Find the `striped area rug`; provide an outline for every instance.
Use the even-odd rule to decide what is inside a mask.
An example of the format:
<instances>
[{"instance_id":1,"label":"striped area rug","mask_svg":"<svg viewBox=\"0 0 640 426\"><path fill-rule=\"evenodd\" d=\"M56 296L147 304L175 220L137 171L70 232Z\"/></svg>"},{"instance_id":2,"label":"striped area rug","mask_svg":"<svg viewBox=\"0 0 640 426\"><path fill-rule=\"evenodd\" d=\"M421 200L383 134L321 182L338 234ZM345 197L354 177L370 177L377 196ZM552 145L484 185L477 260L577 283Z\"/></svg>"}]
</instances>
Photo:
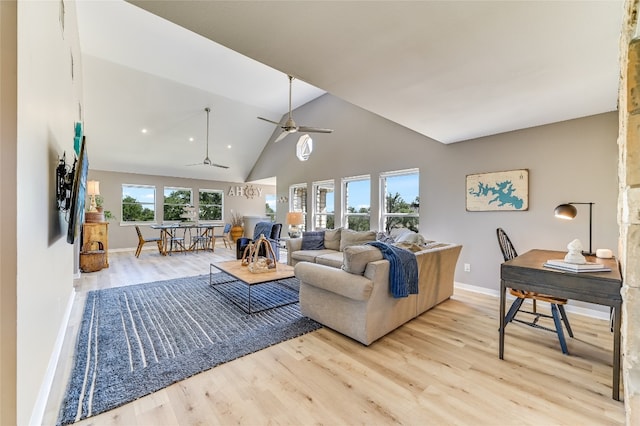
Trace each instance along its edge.
<instances>
[{"instance_id":1,"label":"striped area rug","mask_svg":"<svg viewBox=\"0 0 640 426\"><path fill-rule=\"evenodd\" d=\"M209 275L191 277L88 292L79 334L73 367L67 392L60 411L58 425L69 424L117 407L191 376L242 356L320 328L320 324L302 316L297 303L249 315L229 301L225 296L209 286ZM284 287L276 284L264 284L252 287L252 304L276 305L288 298L296 298L299 284L296 278L283 280ZM247 286L224 273L213 275L214 283L222 284L229 297L240 297L247 292Z\"/></svg>"}]
</instances>

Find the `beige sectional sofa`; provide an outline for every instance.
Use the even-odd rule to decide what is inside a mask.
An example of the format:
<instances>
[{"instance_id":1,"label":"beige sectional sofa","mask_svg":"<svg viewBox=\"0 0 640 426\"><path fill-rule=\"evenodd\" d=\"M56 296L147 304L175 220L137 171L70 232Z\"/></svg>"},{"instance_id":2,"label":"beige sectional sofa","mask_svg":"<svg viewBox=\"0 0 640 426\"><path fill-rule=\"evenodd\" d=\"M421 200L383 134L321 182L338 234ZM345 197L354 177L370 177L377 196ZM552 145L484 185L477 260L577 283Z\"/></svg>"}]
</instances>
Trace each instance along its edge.
<instances>
[{"instance_id":1,"label":"beige sectional sofa","mask_svg":"<svg viewBox=\"0 0 640 426\"><path fill-rule=\"evenodd\" d=\"M430 242L415 252L418 269L418 293L404 298L394 298L390 292L389 274L390 264L376 247L358 244L343 246L342 251L333 249L301 250L301 239L288 240L289 264L295 266L295 275L300 281L300 307L302 314L362 343L368 345L381 337L447 299L452 295L455 268L462 246L457 244Z\"/></svg>"}]
</instances>

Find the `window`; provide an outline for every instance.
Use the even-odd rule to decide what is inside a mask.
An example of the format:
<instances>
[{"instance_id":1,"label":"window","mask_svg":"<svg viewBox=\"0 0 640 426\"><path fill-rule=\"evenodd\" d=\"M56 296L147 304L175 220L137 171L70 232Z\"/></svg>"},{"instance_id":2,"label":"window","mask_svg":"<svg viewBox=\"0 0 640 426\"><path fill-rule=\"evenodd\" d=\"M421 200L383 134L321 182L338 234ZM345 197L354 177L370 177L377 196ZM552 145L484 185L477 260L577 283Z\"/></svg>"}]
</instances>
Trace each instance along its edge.
<instances>
[{"instance_id":1,"label":"window","mask_svg":"<svg viewBox=\"0 0 640 426\"><path fill-rule=\"evenodd\" d=\"M219 190L199 189L199 212L198 216L200 221L222 221L223 203L223 192Z\"/></svg>"},{"instance_id":2,"label":"window","mask_svg":"<svg viewBox=\"0 0 640 426\"><path fill-rule=\"evenodd\" d=\"M334 183L333 179L328 181L316 182L313 183L313 191L314 195L313 202L313 211L314 229L324 228L329 229L335 229L334 189Z\"/></svg>"},{"instance_id":3,"label":"window","mask_svg":"<svg viewBox=\"0 0 640 426\"><path fill-rule=\"evenodd\" d=\"M289 207L289 211L293 212L295 211L299 212L303 212L303 217L305 221L305 224L303 224L299 227L302 231L306 230L306 221L307 189L307 184L295 184L290 186Z\"/></svg>"},{"instance_id":4,"label":"window","mask_svg":"<svg viewBox=\"0 0 640 426\"><path fill-rule=\"evenodd\" d=\"M380 188L382 201L381 228L388 232L395 228L407 228L418 233L419 217L419 173L418 169L412 169L403 171L384 173L380 175Z\"/></svg>"},{"instance_id":5,"label":"window","mask_svg":"<svg viewBox=\"0 0 640 426\"><path fill-rule=\"evenodd\" d=\"M123 222L155 222L155 205L156 191L154 186L140 185L136 185L122 184L122 207L121 216Z\"/></svg>"},{"instance_id":6,"label":"window","mask_svg":"<svg viewBox=\"0 0 640 426\"><path fill-rule=\"evenodd\" d=\"M296 154L297 158L301 161L307 161L309 158L313 150L313 142L311 137L307 134L300 137L296 145Z\"/></svg>"},{"instance_id":7,"label":"window","mask_svg":"<svg viewBox=\"0 0 640 426\"><path fill-rule=\"evenodd\" d=\"M358 176L360 177L343 178L343 213L344 217L343 224L345 228L357 231L371 230L370 217L370 201L371 185L369 176Z\"/></svg>"},{"instance_id":8,"label":"window","mask_svg":"<svg viewBox=\"0 0 640 426\"><path fill-rule=\"evenodd\" d=\"M192 193L191 189L174 187L164 187L164 196L163 217L164 221L180 221L185 210L185 207L192 206Z\"/></svg>"},{"instance_id":9,"label":"window","mask_svg":"<svg viewBox=\"0 0 640 426\"><path fill-rule=\"evenodd\" d=\"M276 195L274 194L266 194L265 197L266 201L265 210L265 215L270 218L271 222L275 222L276 216Z\"/></svg>"}]
</instances>

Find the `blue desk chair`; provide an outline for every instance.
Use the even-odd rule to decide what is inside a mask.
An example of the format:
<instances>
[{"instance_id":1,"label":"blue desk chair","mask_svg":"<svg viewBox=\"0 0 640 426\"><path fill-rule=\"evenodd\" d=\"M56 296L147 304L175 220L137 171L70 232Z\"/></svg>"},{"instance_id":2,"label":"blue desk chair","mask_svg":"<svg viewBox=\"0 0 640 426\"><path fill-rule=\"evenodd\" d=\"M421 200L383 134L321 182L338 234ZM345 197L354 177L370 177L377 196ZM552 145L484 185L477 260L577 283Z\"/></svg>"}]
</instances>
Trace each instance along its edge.
<instances>
[{"instance_id":1,"label":"blue desk chair","mask_svg":"<svg viewBox=\"0 0 640 426\"><path fill-rule=\"evenodd\" d=\"M568 351L562 326L564 324L570 337L574 338L564 307L568 300L533 292L509 288L510 294L516 297L505 317L505 326L511 322L517 322L556 333L558 337L563 354L568 354ZM505 231L501 228L496 228L497 236L501 251L505 262L519 256ZM551 304L551 315L537 312L536 307L536 301L543 301ZM537 324L541 317L549 318L553 319L555 328L553 329ZM527 321L516 318L518 311L534 316L532 321ZM527 311L522 308L523 302L527 299L533 300L533 311Z\"/></svg>"}]
</instances>

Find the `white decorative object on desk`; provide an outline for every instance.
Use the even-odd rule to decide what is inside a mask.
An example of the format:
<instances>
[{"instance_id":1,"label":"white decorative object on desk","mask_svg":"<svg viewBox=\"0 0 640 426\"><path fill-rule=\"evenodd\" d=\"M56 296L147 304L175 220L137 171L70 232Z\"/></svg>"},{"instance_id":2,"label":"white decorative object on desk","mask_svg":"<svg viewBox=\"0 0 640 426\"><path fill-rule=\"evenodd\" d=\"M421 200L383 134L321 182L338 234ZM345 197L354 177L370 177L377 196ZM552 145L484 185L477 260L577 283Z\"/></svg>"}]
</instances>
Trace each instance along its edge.
<instances>
[{"instance_id":1,"label":"white decorative object on desk","mask_svg":"<svg viewBox=\"0 0 640 426\"><path fill-rule=\"evenodd\" d=\"M575 239L567 245L568 252L564 259L565 262L575 264L585 264L586 260L582 253L583 246L579 239Z\"/></svg>"},{"instance_id":2,"label":"white decorative object on desk","mask_svg":"<svg viewBox=\"0 0 640 426\"><path fill-rule=\"evenodd\" d=\"M613 255L612 250L608 249L597 249L596 252L596 256L599 258L603 258L608 259L613 257Z\"/></svg>"}]
</instances>

